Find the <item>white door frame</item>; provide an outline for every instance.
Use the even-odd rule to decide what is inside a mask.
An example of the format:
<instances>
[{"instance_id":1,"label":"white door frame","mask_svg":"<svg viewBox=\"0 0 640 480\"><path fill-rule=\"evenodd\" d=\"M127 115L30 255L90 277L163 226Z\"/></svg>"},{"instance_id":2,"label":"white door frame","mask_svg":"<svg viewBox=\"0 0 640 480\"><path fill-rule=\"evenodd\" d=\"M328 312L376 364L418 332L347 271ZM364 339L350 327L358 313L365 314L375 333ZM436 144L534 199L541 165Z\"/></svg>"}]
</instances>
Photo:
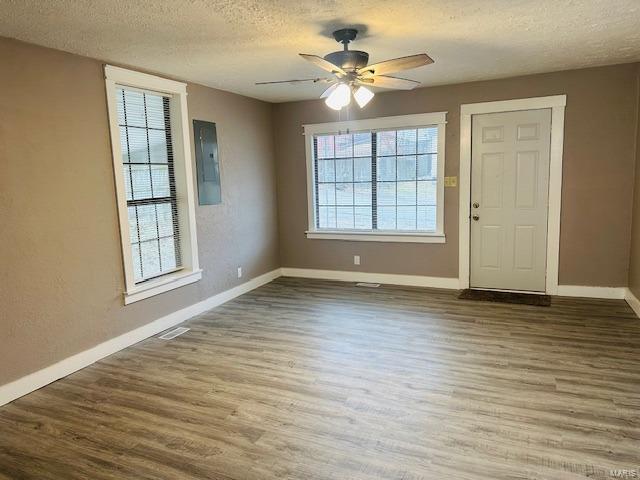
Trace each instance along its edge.
<instances>
[{"instance_id":1,"label":"white door frame","mask_svg":"<svg viewBox=\"0 0 640 480\"><path fill-rule=\"evenodd\" d=\"M469 288L470 268L470 201L471 179L471 149L472 115L550 108L552 110L551 123L550 166L548 206L546 283L546 294L557 295L558 283L562 173L564 126L564 115L566 103L566 95L550 96L466 104L461 105L460 126L460 165L459 233L459 277L460 289Z\"/></svg>"}]
</instances>

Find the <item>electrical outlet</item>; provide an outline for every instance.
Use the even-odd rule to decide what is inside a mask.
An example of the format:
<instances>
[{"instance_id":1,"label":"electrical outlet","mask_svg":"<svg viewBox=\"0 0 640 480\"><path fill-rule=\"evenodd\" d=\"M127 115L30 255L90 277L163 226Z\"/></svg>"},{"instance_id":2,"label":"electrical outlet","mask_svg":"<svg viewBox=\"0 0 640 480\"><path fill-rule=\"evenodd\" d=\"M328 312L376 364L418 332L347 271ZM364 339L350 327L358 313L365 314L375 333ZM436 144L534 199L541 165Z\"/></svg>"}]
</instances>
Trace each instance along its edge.
<instances>
[{"instance_id":1,"label":"electrical outlet","mask_svg":"<svg viewBox=\"0 0 640 480\"><path fill-rule=\"evenodd\" d=\"M241 278L242 276L242 267L238 267L237 270L237 274L238 278Z\"/></svg>"},{"instance_id":2,"label":"electrical outlet","mask_svg":"<svg viewBox=\"0 0 640 480\"><path fill-rule=\"evenodd\" d=\"M354 260L354 265L360 265L360 256L358 255L354 255L353 262Z\"/></svg>"}]
</instances>

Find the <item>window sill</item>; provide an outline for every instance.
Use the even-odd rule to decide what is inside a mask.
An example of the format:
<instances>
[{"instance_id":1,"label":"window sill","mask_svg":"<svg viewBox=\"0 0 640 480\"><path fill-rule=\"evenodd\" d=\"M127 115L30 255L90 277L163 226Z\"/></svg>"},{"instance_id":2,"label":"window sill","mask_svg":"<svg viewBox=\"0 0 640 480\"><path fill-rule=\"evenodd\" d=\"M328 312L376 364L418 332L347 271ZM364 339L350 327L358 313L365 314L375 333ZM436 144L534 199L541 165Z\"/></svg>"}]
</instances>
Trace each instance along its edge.
<instances>
[{"instance_id":1,"label":"window sill","mask_svg":"<svg viewBox=\"0 0 640 480\"><path fill-rule=\"evenodd\" d=\"M372 232L368 231L364 232L354 231L355 232L337 231L307 231L305 236L309 239L324 239L335 240L358 241L389 242L422 243L437 243L442 244L447 242L444 234L431 233L403 232Z\"/></svg>"},{"instance_id":2,"label":"window sill","mask_svg":"<svg viewBox=\"0 0 640 480\"><path fill-rule=\"evenodd\" d=\"M124 294L124 303L127 305L156 295L199 281L202 277L202 269L192 271L179 271L162 277L156 280L137 286Z\"/></svg>"}]
</instances>

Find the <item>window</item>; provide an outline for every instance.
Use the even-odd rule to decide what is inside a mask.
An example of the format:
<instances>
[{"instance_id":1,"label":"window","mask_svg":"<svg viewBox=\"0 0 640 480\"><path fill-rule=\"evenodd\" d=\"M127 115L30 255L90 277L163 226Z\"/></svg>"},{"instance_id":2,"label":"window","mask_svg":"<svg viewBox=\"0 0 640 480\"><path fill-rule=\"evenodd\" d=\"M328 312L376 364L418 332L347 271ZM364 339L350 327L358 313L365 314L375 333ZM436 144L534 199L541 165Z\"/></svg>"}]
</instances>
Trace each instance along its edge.
<instances>
[{"instance_id":1,"label":"window","mask_svg":"<svg viewBox=\"0 0 640 480\"><path fill-rule=\"evenodd\" d=\"M191 184L191 158L187 134L186 95L185 84L106 65L105 71L111 130L114 166L126 284L125 303L130 303L199 280L202 276L198 266L195 230L193 190Z\"/></svg>"},{"instance_id":2,"label":"window","mask_svg":"<svg viewBox=\"0 0 640 480\"><path fill-rule=\"evenodd\" d=\"M356 240L443 242L444 152L445 113L414 115L305 126L309 186L309 238L330 238Z\"/></svg>"}]
</instances>

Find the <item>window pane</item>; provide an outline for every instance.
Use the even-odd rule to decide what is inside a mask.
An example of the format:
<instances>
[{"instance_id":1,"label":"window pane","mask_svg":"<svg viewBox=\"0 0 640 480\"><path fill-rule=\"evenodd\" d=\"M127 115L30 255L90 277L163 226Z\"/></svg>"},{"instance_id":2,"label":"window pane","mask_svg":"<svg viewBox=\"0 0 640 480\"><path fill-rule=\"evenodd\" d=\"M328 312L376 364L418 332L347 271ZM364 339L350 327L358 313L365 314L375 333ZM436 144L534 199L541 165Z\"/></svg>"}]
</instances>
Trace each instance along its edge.
<instances>
[{"instance_id":1,"label":"window pane","mask_svg":"<svg viewBox=\"0 0 640 480\"><path fill-rule=\"evenodd\" d=\"M172 207L170 203L163 203L161 204L156 204L157 219L158 225L158 232L160 237L172 236L176 233L174 231Z\"/></svg>"},{"instance_id":2,"label":"window pane","mask_svg":"<svg viewBox=\"0 0 640 480\"><path fill-rule=\"evenodd\" d=\"M354 157L371 157L371 133L367 132L363 132L361 133L355 133L353 136L354 151L353 154Z\"/></svg>"},{"instance_id":3,"label":"window pane","mask_svg":"<svg viewBox=\"0 0 640 480\"><path fill-rule=\"evenodd\" d=\"M396 205L396 182L377 182L377 205Z\"/></svg>"},{"instance_id":4,"label":"window pane","mask_svg":"<svg viewBox=\"0 0 640 480\"><path fill-rule=\"evenodd\" d=\"M144 106L144 100L142 92L128 90L124 90L124 102L126 121L126 125L131 126L136 126L146 128L146 124Z\"/></svg>"},{"instance_id":5,"label":"window pane","mask_svg":"<svg viewBox=\"0 0 640 480\"><path fill-rule=\"evenodd\" d=\"M396 161L395 157L384 157L377 159L377 179L380 181L396 181Z\"/></svg>"},{"instance_id":6,"label":"window pane","mask_svg":"<svg viewBox=\"0 0 640 480\"><path fill-rule=\"evenodd\" d=\"M156 276L161 273L160 256L158 241L156 240L149 241L140 243L140 248L142 260L142 271L145 278Z\"/></svg>"},{"instance_id":7,"label":"window pane","mask_svg":"<svg viewBox=\"0 0 640 480\"><path fill-rule=\"evenodd\" d=\"M416 129L410 130L401 130L397 131L397 155L414 154L416 153Z\"/></svg>"},{"instance_id":8,"label":"window pane","mask_svg":"<svg viewBox=\"0 0 640 480\"><path fill-rule=\"evenodd\" d=\"M133 199L131 179L130 165L124 165L123 168L124 179L125 185L125 195L127 200L131 200Z\"/></svg>"},{"instance_id":9,"label":"window pane","mask_svg":"<svg viewBox=\"0 0 640 480\"><path fill-rule=\"evenodd\" d=\"M397 230L416 230L416 206L397 206Z\"/></svg>"},{"instance_id":10,"label":"window pane","mask_svg":"<svg viewBox=\"0 0 640 480\"><path fill-rule=\"evenodd\" d=\"M148 148L146 130L142 128L137 128L127 128L128 143L129 149L129 161L133 163L144 163L149 162Z\"/></svg>"},{"instance_id":11,"label":"window pane","mask_svg":"<svg viewBox=\"0 0 640 480\"><path fill-rule=\"evenodd\" d=\"M436 231L436 206L418 206L417 209L418 217L417 222L417 226L418 230L431 231Z\"/></svg>"},{"instance_id":12,"label":"window pane","mask_svg":"<svg viewBox=\"0 0 640 480\"><path fill-rule=\"evenodd\" d=\"M335 184L318 184L318 205L335 205Z\"/></svg>"},{"instance_id":13,"label":"window pane","mask_svg":"<svg viewBox=\"0 0 640 480\"><path fill-rule=\"evenodd\" d=\"M382 206L378 207L377 226L379 230L394 230L396 227L396 207Z\"/></svg>"},{"instance_id":14,"label":"window pane","mask_svg":"<svg viewBox=\"0 0 640 480\"><path fill-rule=\"evenodd\" d=\"M353 157L353 139L351 134L346 134L342 135L335 135L335 158Z\"/></svg>"},{"instance_id":15,"label":"window pane","mask_svg":"<svg viewBox=\"0 0 640 480\"><path fill-rule=\"evenodd\" d=\"M353 162L351 158L347 159L339 159L335 161L336 175L336 182L349 182L353 181Z\"/></svg>"},{"instance_id":16,"label":"window pane","mask_svg":"<svg viewBox=\"0 0 640 480\"><path fill-rule=\"evenodd\" d=\"M396 131L383 131L381 132L377 132L377 137L376 141L377 145L377 154L381 156L384 155L396 155Z\"/></svg>"},{"instance_id":17,"label":"window pane","mask_svg":"<svg viewBox=\"0 0 640 480\"><path fill-rule=\"evenodd\" d=\"M129 225L130 241L132 244L139 241L138 231L138 227L136 213L136 207L128 207L128 215Z\"/></svg>"},{"instance_id":18,"label":"window pane","mask_svg":"<svg viewBox=\"0 0 640 480\"><path fill-rule=\"evenodd\" d=\"M366 157L364 158L354 158L354 181L370 181L372 173L371 170L371 157Z\"/></svg>"},{"instance_id":19,"label":"window pane","mask_svg":"<svg viewBox=\"0 0 640 480\"><path fill-rule=\"evenodd\" d=\"M120 141L122 158L122 162L125 163L129 162L128 148L127 131L126 127L122 126L119 126Z\"/></svg>"},{"instance_id":20,"label":"window pane","mask_svg":"<svg viewBox=\"0 0 640 480\"><path fill-rule=\"evenodd\" d=\"M369 207L355 207L355 229L372 229L372 209L369 205Z\"/></svg>"},{"instance_id":21,"label":"window pane","mask_svg":"<svg viewBox=\"0 0 640 480\"><path fill-rule=\"evenodd\" d=\"M354 198L353 183L338 183L335 185L336 191L336 205L354 205Z\"/></svg>"},{"instance_id":22,"label":"window pane","mask_svg":"<svg viewBox=\"0 0 640 480\"><path fill-rule=\"evenodd\" d=\"M157 95L145 95L147 119L148 128L160 129L165 130L165 119L164 98ZM164 132L162 132L163 136Z\"/></svg>"},{"instance_id":23,"label":"window pane","mask_svg":"<svg viewBox=\"0 0 640 480\"><path fill-rule=\"evenodd\" d=\"M148 134L150 157L150 161L154 163L167 163L168 159L166 132L163 130L149 130Z\"/></svg>"},{"instance_id":24,"label":"window pane","mask_svg":"<svg viewBox=\"0 0 640 480\"><path fill-rule=\"evenodd\" d=\"M158 232L155 205L151 204L152 205L142 205L136 207L137 211L138 226L140 239L142 241L158 238Z\"/></svg>"},{"instance_id":25,"label":"window pane","mask_svg":"<svg viewBox=\"0 0 640 480\"><path fill-rule=\"evenodd\" d=\"M318 158L334 158L334 139L333 135L327 135L325 136L320 136L316 137L317 145L317 152Z\"/></svg>"},{"instance_id":26,"label":"window pane","mask_svg":"<svg viewBox=\"0 0 640 480\"><path fill-rule=\"evenodd\" d=\"M124 91L121 89L116 89L116 108L118 119L118 125L126 125L125 115L124 96Z\"/></svg>"},{"instance_id":27,"label":"window pane","mask_svg":"<svg viewBox=\"0 0 640 480\"><path fill-rule=\"evenodd\" d=\"M397 180L416 180L416 156L406 156L404 157L397 157Z\"/></svg>"},{"instance_id":28,"label":"window pane","mask_svg":"<svg viewBox=\"0 0 640 480\"><path fill-rule=\"evenodd\" d=\"M417 200L419 205L435 205L437 200L437 194L436 181L420 181L416 183L418 184L417 193Z\"/></svg>"},{"instance_id":29,"label":"window pane","mask_svg":"<svg viewBox=\"0 0 640 480\"><path fill-rule=\"evenodd\" d=\"M371 182L367 183L358 183L354 184L354 201L355 205L372 205L372 186Z\"/></svg>"},{"instance_id":30,"label":"window pane","mask_svg":"<svg viewBox=\"0 0 640 480\"><path fill-rule=\"evenodd\" d=\"M318 166L318 182L335 182L335 164L334 160L318 160L317 164Z\"/></svg>"},{"instance_id":31,"label":"window pane","mask_svg":"<svg viewBox=\"0 0 640 480\"><path fill-rule=\"evenodd\" d=\"M437 153L438 135L437 135L439 129L435 126L431 127L422 128L418 130L418 153Z\"/></svg>"},{"instance_id":32,"label":"window pane","mask_svg":"<svg viewBox=\"0 0 640 480\"><path fill-rule=\"evenodd\" d=\"M152 184L153 190L153 197L156 198L162 197L166 197L170 196L169 170L167 165L151 165Z\"/></svg>"},{"instance_id":33,"label":"window pane","mask_svg":"<svg viewBox=\"0 0 640 480\"><path fill-rule=\"evenodd\" d=\"M168 270L175 269L177 265L176 262L176 257L175 238L173 237L161 238L159 242L160 250L160 258L163 270Z\"/></svg>"},{"instance_id":34,"label":"window pane","mask_svg":"<svg viewBox=\"0 0 640 480\"><path fill-rule=\"evenodd\" d=\"M431 179L437 179L437 154L431 154L429 155L418 155L418 180Z\"/></svg>"},{"instance_id":35,"label":"window pane","mask_svg":"<svg viewBox=\"0 0 640 480\"><path fill-rule=\"evenodd\" d=\"M132 192L134 200L152 198L151 179L150 169L149 165L130 165L132 184Z\"/></svg>"},{"instance_id":36,"label":"window pane","mask_svg":"<svg viewBox=\"0 0 640 480\"><path fill-rule=\"evenodd\" d=\"M131 245L132 257L133 268L134 278L134 283L143 279L140 253L140 245L137 243Z\"/></svg>"},{"instance_id":37,"label":"window pane","mask_svg":"<svg viewBox=\"0 0 640 480\"><path fill-rule=\"evenodd\" d=\"M416 182L412 181L406 182L397 182L397 205L416 205Z\"/></svg>"},{"instance_id":38,"label":"window pane","mask_svg":"<svg viewBox=\"0 0 640 480\"><path fill-rule=\"evenodd\" d=\"M337 228L352 229L354 228L354 207L337 207Z\"/></svg>"},{"instance_id":39,"label":"window pane","mask_svg":"<svg viewBox=\"0 0 640 480\"><path fill-rule=\"evenodd\" d=\"M322 205L319 209L319 228L336 228L336 212L335 207L331 206L332 207L322 207Z\"/></svg>"}]
</instances>

